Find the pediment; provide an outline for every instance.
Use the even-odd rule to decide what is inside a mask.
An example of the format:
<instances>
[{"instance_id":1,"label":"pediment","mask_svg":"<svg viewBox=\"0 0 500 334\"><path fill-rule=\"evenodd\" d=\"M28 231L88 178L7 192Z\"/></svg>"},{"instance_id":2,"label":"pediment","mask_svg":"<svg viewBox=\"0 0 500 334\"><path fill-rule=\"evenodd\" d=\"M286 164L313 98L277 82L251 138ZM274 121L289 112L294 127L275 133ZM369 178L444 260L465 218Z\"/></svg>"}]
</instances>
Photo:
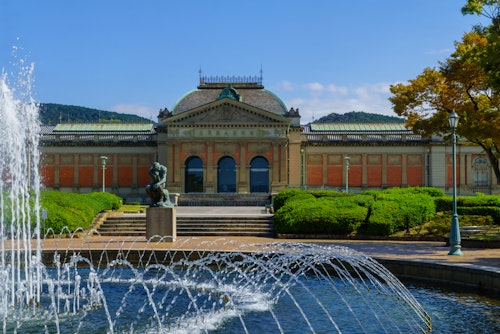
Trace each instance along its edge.
<instances>
[{"instance_id":1,"label":"pediment","mask_svg":"<svg viewBox=\"0 0 500 334\"><path fill-rule=\"evenodd\" d=\"M224 98L182 113L173 116L163 120L163 125L186 124L230 124L256 124L260 125L271 124L275 125L279 124L288 125L291 121L283 116L272 113L244 103L227 98Z\"/></svg>"}]
</instances>

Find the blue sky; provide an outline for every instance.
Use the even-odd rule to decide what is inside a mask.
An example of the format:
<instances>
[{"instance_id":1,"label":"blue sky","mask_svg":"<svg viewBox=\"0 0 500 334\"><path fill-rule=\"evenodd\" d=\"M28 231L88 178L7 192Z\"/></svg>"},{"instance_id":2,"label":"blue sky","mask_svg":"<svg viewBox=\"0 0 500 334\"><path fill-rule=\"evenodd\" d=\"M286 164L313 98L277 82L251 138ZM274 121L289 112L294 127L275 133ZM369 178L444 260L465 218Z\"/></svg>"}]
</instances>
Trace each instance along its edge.
<instances>
[{"instance_id":1,"label":"blue sky","mask_svg":"<svg viewBox=\"0 0 500 334\"><path fill-rule=\"evenodd\" d=\"M389 102L389 85L415 78L426 67L435 67L453 51L455 42L475 24L488 22L477 16L462 16L460 9L466 0L428 0L288 1L258 0L249 1L93 0L0 0L0 69L9 75L13 70L13 64L22 59L35 64L33 94L37 102L68 104L140 115L155 120L160 108L170 108L186 93L197 87L200 67L206 76L224 75L255 76L262 70L264 87L282 98L288 108L299 108L303 124L333 112L340 113L358 111L394 115Z\"/></svg>"}]
</instances>

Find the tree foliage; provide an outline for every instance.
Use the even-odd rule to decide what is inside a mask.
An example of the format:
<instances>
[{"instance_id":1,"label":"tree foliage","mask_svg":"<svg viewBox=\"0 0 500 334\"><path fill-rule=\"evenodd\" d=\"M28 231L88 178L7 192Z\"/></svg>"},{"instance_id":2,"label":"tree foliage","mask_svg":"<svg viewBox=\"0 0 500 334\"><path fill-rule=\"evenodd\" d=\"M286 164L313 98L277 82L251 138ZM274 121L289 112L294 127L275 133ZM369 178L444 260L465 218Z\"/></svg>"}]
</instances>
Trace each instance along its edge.
<instances>
[{"instance_id":1,"label":"tree foliage","mask_svg":"<svg viewBox=\"0 0 500 334\"><path fill-rule=\"evenodd\" d=\"M456 134L482 147L487 155L495 173L498 182L500 185L500 171L499 166L500 146L500 93L500 61L497 52L494 58L491 53L498 48L497 40L499 35L495 33L495 27L475 27L472 31L465 34L460 42L455 42L455 52L436 68L427 68L419 75L406 84L402 83L390 86L393 96L389 98L396 114L407 118L406 125L416 133L426 136L434 134L446 135L450 133L448 117L453 110L461 117ZM462 10L465 13L477 13L487 6L496 6L496 10L489 9L488 13L494 13L494 19L498 18L498 1L482 0L469 0Z\"/></svg>"},{"instance_id":2,"label":"tree foliage","mask_svg":"<svg viewBox=\"0 0 500 334\"><path fill-rule=\"evenodd\" d=\"M313 122L314 123L371 123L404 123L404 119L398 117L376 114L368 113L360 111L360 112L353 111L343 114L331 113L331 114L324 116Z\"/></svg>"},{"instance_id":3,"label":"tree foliage","mask_svg":"<svg viewBox=\"0 0 500 334\"><path fill-rule=\"evenodd\" d=\"M125 114L77 106L48 103L40 104L40 120L43 125L55 125L61 123L130 123L151 123L151 120L135 115L129 114Z\"/></svg>"}]
</instances>

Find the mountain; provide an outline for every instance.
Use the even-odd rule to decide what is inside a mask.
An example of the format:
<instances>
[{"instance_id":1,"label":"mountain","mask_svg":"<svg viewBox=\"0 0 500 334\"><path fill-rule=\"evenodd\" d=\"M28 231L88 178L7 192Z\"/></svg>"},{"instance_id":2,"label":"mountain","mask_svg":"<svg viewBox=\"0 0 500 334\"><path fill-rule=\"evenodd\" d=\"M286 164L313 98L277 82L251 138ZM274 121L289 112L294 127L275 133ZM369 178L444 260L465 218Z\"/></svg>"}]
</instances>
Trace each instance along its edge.
<instances>
[{"instance_id":1,"label":"mountain","mask_svg":"<svg viewBox=\"0 0 500 334\"><path fill-rule=\"evenodd\" d=\"M55 125L61 123L107 123L111 122L116 123L150 123L153 122L149 119L135 115L127 114L123 114L115 112L100 110L77 106L47 103L40 104L39 112L41 124L46 125Z\"/></svg>"},{"instance_id":2,"label":"mountain","mask_svg":"<svg viewBox=\"0 0 500 334\"><path fill-rule=\"evenodd\" d=\"M332 113L326 116L324 116L312 122L313 123L404 123L405 119L394 116L388 116L379 114L375 114L363 112L352 111L344 114L340 114Z\"/></svg>"}]
</instances>

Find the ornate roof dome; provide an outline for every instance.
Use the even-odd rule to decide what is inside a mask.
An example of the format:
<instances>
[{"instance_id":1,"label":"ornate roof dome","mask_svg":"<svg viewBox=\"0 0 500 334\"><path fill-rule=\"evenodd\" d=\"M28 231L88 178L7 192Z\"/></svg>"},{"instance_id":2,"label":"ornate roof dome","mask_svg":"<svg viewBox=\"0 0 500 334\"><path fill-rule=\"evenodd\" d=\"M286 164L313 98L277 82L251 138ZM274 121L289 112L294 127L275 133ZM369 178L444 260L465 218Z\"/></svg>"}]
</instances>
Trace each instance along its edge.
<instances>
[{"instance_id":1,"label":"ornate roof dome","mask_svg":"<svg viewBox=\"0 0 500 334\"><path fill-rule=\"evenodd\" d=\"M201 77L199 86L194 90L187 93L175 104L172 110L173 115L181 113L209 103L219 99L228 97L235 100L248 104L279 115L285 115L287 112L287 108L281 99L271 92L265 89L261 82L261 78L257 77Z\"/></svg>"}]
</instances>

